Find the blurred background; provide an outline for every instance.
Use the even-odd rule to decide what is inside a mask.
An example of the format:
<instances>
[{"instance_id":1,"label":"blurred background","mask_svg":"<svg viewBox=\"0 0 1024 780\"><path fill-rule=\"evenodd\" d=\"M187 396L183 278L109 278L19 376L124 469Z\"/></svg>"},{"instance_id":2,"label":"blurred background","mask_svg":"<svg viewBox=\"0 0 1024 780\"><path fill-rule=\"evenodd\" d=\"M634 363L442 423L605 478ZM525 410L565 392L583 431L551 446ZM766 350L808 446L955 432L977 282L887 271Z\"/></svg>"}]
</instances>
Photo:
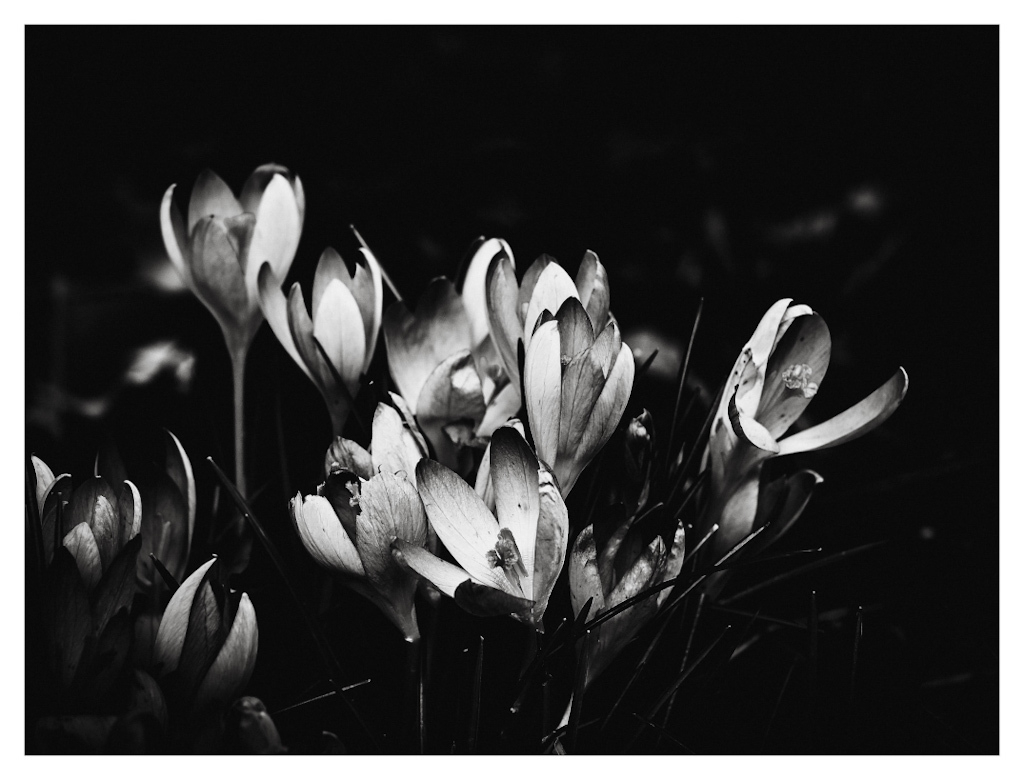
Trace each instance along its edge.
<instances>
[{"instance_id":1,"label":"blurred background","mask_svg":"<svg viewBox=\"0 0 1024 780\"><path fill-rule=\"evenodd\" d=\"M710 399L766 308L782 296L810 305L827 319L835 345L827 380L804 420L818 423L870 393L902 364L912 380L905 404L884 426L860 440L798 460L826 478L786 545L840 550L883 539L886 545L765 594L764 608L778 615L804 614L811 589L822 612L864 608L856 702L837 692L819 712L820 733L776 703L788 664L763 654L702 699L676 704L676 734L696 752L995 752L998 748L998 309L998 28L471 28L28 28L26 35L26 445L59 472L85 477L100 443L112 437L127 459L149 457L162 426L175 431L194 460L201 504L214 494L206 456L231 469L231 370L216 321L179 282L163 251L157 207L170 183L186 194L200 171L209 166L236 190L259 163L280 162L301 176L308 200L303 237L288 279L309 288L319 253L330 244L351 256L354 223L407 298L436 275L452 275L476 235L508 239L521 269L544 251L574 271L587 248L596 251L610 274L613 310L638 355L660 354L633 397L664 423L671 414L674 376L701 296L705 307L693 354L693 381ZM314 569L289 533L285 500L317 484L331 429L319 396L264 326L255 340L248 371L249 470L259 512L295 561ZM260 660L250 688L273 711L300 700L318 681L311 650L258 551L243 581L260 615ZM336 596L332 633L355 682L403 658L382 617L358 598ZM822 649L822 678L848 680L850 620L836 622L832 656ZM351 693L375 718L381 691L370 684ZM714 693L730 717L728 734L706 708ZM297 717L328 724L337 712L309 706ZM285 744L302 730L280 715ZM450 641L475 647L475 629Z\"/></svg>"}]
</instances>

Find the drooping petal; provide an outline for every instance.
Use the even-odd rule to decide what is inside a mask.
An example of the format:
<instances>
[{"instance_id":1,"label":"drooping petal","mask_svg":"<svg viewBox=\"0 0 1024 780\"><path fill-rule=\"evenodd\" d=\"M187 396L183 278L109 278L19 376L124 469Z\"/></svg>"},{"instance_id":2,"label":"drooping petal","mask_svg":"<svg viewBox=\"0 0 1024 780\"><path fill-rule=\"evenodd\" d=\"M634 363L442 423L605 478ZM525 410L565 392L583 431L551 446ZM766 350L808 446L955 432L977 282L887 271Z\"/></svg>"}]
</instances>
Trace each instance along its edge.
<instances>
[{"instance_id":1,"label":"drooping petal","mask_svg":"<svg viewBox=\"0 0 1024 780\"><path fill-rule=\"evenodd\" d=\"M600 575L598 569L598 555L593 534L593 524L584 528L576 538L570 557L568 570L570 598L574 615L578 615L588 600L593 599L589 615L596 616L604 607L604 594Z\"/></svg>"},{"instance_id":2,"label":"drooping petal","mask_svg":"<svg viewBox=\"0 0 1024 780\"><path fill-rule=\"evenodd\" d=\"M64 538L62 544L74 557L84 585L90 591L97 585L102 576L102 563L99 549L92 530L87 523L83 522L76 525Z\"/></svg>"},{"instance_id":3,"label":"drooping petal","mask_svg":"<svg viewBox=\"0 0 1024 780\"><path fill-rule=\"evenodd\" d=\"M835 446L863 435L884 422L900 405L907 391L909 381L906 371L901 367L886 383L855 405L824 422L784 438L779 443L779 454L788 454L822 449Z\"/></svg>"},{"instance_id":4,"label":"drooping petal","mask_svg":"<svg viewBox=\"0 0 1024 780\"><path fill-rule=\"evenodd\" d=\"M208 570L213 566L217 559L213 557L188 577L173 594L165 610L158 629L153 652L154 665L161 667L161 674L168 674L177 668L185 641L189 620L189 616L195 595L201 585Z\"/></svg>"},{"instance_id":5,"label":"drooping petal","mask_svg":"<svg viewBox=\"0 0 1024 780\"><path fill-rule=\"evenodd\" d=\"M801 415L825 377L831 355L831 340L828 327L819 314L796 317L767 362L762 396L755 416L774 438L778 439Z\"/></svg>"},{"instance_id":6,"label":"drooping petal","mask_svg":"<svg viewBox=\"0 0 1024 780\"><path fill-rule=\"evenodd\" d=\"M188 212L188 234L192 235L197 224L203 219L233 217L243 212L241 205L225 182L213 171L206 169L200 173L192 189Z\"/></svg>"},{"instance_id":7,"label":"drooping petal","mask_svg":"<svg viewBox=\"0 0 1024 780\"><path fill-rule=\"evenodd\" d=\"M198 711L213 703L227 703L244 688L250 677L256 662L258 647L258 628L255 611L247 594L243 592L230 631L198 689L194 701L194 709Z\"/></svg>"},{"instance_id":8,"label":"drooping petal","mask_svg":"<svg viewBox=\"0 0 1024 780\"><path fill-rule=\"evenodd\" d=\"M173 195L176 185L171 185L164 194L160 211L161 231L166 251L172 263L185 283L192 288L191 273L189 269L191 252L188 234L181 213L173 199Z\"/></svg>"},{"instance_id":9,"label":"drooping petal","mask_svg":"<svg viewBox=\"0 0 1024 780\"><path fill-rule=\"evenodd\" d=\"M556 314L566 299L570 297L578 298L578 293L572 279L558 263L550 263L543 271L538 279L529 303L524 321L524 332L527 349L534 331L534 327L544 310Z\"/></svg>"},{"instance_id":10,"label":"drooping petal","mask_svg":"<svg viewBox=\"0 0 1024 780\"><path fill-rule=\"evenodd\" d=\"M269 262L276 278L282 280L286 277L298 247L302 226L302 221L292 185L281 174L274 174L263 193L255 215L256 223L248 253L246 283L252 297L256 299L256 284L258 271L264 262Z\"/></svg>"},{"instance_id":11,"label":"drooping petal","mask_svg":"<svg viewBox=\"0 0 1024 780\"><path fill-rule=\"evenodd\" d=\"M259 304L264 316L278 340L292 359L311 380L315 382L313 376L296 347L289 324L288 301L281 289L280 282L274 275L270 263L264 263L260 269L257 282Z\"/></svg>"},{"instance_id":12,"label":"drooping petal","mask_svg":"<svg viewBox=\"0 0 1024 780\"><path fill-rule=\"evenodd\" d=\"M471 348L468 317L460 296L455 292L454 285L446 278L437 278L430 283L418 302L415 312L410 312L403 302L393 303L385 313L383 323L389 368L401 395L411 404L416 404L427 378L444 360L452 355Z\"/></svg>"},{"instance_id":13,"label":"drooping petal","mask_svg":"<svg viewBox=\"0 0 1024 780\"><path fill-rule=\"evenodd\" d=\"M499 255L492 260L486 277L486 301L491 336L512 383L519 385L518 350L518 343L523 337L522 319L518 311L519 286L516 281L514 267L510 259Z\"/></svg>"},{"instance_id":14,"label":"drooping petal","mask_svg":"<svg viewBox=\"0 0 1024 780\"><path fill-rule=\"evenodd\" d=\"M519 549L526 575L521 584L525 595L531 599L540 502L538 475L539 463L523 438L513 427L499 428L494 434L490 443L490 474L493 485L498 525L511 531Z\"/></svg>"},{"instance_id":15,"label":"drooping petal","mask_svg":"<svg viewBox=\"0 0 1024 780\"><path fill-rule=\"evenodd\" d=\"M487 297L487 281L489 269L496 258L507 257L511 268L514 269L514 259L511 248L503 239L491 238L482 243L470 261L460 289L470 325L471 342L474 347L484 340L490 333L489 316Z\"/></svg>"},{"instance_id":16,"label":"drooping petal","mask_svg":"<svg viewBox=\"0 0 1024 780\"><path fill-rule=\"evenodd\" d=\"M385 403L379 403L375 411L372 423L371 448L373 466L375 471L386 471L392 473L404 473L415 485L415 466L426 454L420 447L416 439L406 427L398 411Z\"/></svg>"},{"instance_id":17,"label":"drooping petal","mask_svg":"<svg viewBox=\"0 0 1024 780\"><path fill-rule=\"evenodd\" d=\"M500 528L497 522L477 495L462 478L446 467L432 460L424 459L417 466L417 483L430 524L438 536L462 567L478 582L516 595L502 570L491 566L487 559L487 552L494 549Z\"/></svg>"},{"instance_id":18,"label":"drooping petal","mask_svg":"<svg viewBox=\"0 0 1024 780\"><path fill-rule=\"evenodd\" d=\"M568 297L563 303L555 315L559 323L559 327L562 363L565 364L585 350L591 347L594 341L594 331L588 314L579 300L573 297Z\"/></svg>"},{"instance_id":19,"label":"drooping petal","mask_svg":"<svg viewBox=\"0 0 1024 780\"><path fill-rule=\"evenodd\" d=\"M458 586L470 580L470 574L463 569L445 561L430 553L420 545L412 544L398 537L392 544L392 554L396 560L433 584L437 589L450 598L454 598Z\"/></svg>"},{"instance_id":20,"label":"drooping petal","mask_svg":"<svg viewBox=\"0 0 1024 780\"><path fill-rule=\"evenodd\" d=\"M594 332L599 332L604 328L607 321L610 304L610 288L606 270L593 251L587 249L576 277L575 282L582 304L585 308L592 323Z\"/></svg>"},{"instance_id":21,"label":"drooping petal","mask_svg":"<svg viewBox=\"0 0 1024 780\"><path fill-rule=\"evenodd\" d=\"M538 457L550 465L554 464L557 457L559 430L561 415L561 387L560 338L557 321L552 321L541 326L527 348L524 369L525 400L531 429Z\"/></svg>"},{"instance_id":22,"label":"drooping petal","mask_svg":"<svg viewBox=\"0 0 1024 780\"><path fill-rule=\"evenodd\" d=\"M313 318L313 335L319 341L350 393L355 394L364 363L366 342L362 319L357 303L348 288L339 280L333 280L328 285Z\"/></svg>"},{"instance_id":23,"label":"drooping petal","mask_svg":"<svg viewBox=\"0 0 1024 780\"><path fill-rule=\"evenodd\" d=\"M343 574L362 577L365 573L356 548L328 500L324 496L311 495L304 498L298 493L289 504L296 529L306 550L320 565Z\"/></svg>"}]
</instances>

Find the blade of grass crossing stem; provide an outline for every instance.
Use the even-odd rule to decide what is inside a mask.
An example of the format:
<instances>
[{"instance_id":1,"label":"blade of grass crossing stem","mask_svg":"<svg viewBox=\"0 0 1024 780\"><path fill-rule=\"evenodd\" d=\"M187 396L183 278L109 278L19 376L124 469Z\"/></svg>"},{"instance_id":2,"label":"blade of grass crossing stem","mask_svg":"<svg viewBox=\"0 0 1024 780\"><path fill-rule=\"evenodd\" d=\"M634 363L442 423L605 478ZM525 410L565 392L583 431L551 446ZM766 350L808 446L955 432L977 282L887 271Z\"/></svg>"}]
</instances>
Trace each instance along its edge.
<instances>
[{"instance_id":1,"label":"blade of grass crossing stem","mask_svg":"<svg viewBox=\"0 0 1024 780\"><path fill-rule=\"evenodd\" d=\"M592 637L591 631L587 631L583 636L576 672L568 725L567 738L567 751L571 754L576 753L576 749L580 718L582 710L582 703L586 686L589 663L589 648Z\"/></svg>"},{"instance_id":2,"label":"blade of grass crossing stem","mask_svg":"<svg viewBox=\"0 0 1024 780\"><path fill-rule=\"evenodd\" d=\"M467 742L467 749L470 754L475 754L477 750L479 734L484 652L484 637L480 636L477 656L475 660L471 693L469 730Z\"/></svg>"},{"instance_id":3,"label":"blade of grass crossing stem","mask_svg":"<svg viewBox=\"0 0 1024 780\"><path fill-rule=\"evenodd\" d=\"M677 392L670 429L669 434L668 445L666 452L667 463L670 462L678 421L678 414L693 346L702 313L704 300L701 296L696 312L685 356L680 368L677 385Z\"/></svg>"},{"instance_id":4,"label":"blade of grass crossing stem","mask_svg":"<svg viewBox=\"0 0 1024 780\"><path fill-rule=\"evenodd\" d=\"M837 561L883 545L886 542L874 542L832 554L818 560L793 569L776 576L755 584L740 592L720 601L720 605L729 605L764 588L779 583Z\"/></svg>"},{"instance_id":5,"label":"blade of grass crossing stem","mask_svg":"<svg viewBox=\"0 0 1024 780\"><path fill-rule=\"evenodd\" d=\"M383 265L378 258L374 255L381 272L382 278L398 302L402 302L403 298L391 279ZM352 223L349 227L363 248L372 253L369 247L355 226Z\"/></svg>"},{"instance_id":6,"label":"blade of grass crossing stem","mask_svg":"<svg viewBox=\"0 0 1024 780\"><path fill-rule=\"evenodd\" d=\"M375 737L364 721L356 708L340 686L341 674L340 666L329 645L312 616L299 596L287 572L285 565L262 525L255 516L235 486L212 458L208 456L207 460L213 469L216 476L230 496L238 509L253 529L281 577L305 624L316 646L330 683L370 739L375 749L379 751L380 747Z\"/></svg>"}]
</instances>

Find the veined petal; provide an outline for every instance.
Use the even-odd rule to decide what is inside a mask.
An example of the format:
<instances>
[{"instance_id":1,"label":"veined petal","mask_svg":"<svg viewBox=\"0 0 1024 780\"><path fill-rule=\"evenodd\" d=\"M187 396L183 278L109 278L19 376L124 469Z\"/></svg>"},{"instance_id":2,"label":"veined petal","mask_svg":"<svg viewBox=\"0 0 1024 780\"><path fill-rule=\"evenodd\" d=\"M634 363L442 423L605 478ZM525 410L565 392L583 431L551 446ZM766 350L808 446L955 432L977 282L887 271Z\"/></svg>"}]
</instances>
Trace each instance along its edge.
<instances>
[{"instance_id":1,"label":"veined petal","mask_svg":"<svg viewBox=\"0 0 1024 780\"><path fill-rule=\"evenodd\" d=\"M564 564L568 545L569 523L567 508L550 472L541 464L539 475L539 500L540 506L537 525L533 583L533 594L525 594L536 602L532 610L533 622L539 627L553 588Z\"/></svg>"},{"instance_id":2,"label":"veined petal","mask_svg":"<svg viewBox=\"0 0 1024 780\"><path fill-rule=\"evenodd\" d=\"M788 454L822 449L835 446L863 435L881 424L898 408L906 394L909 380L906 371L901 367L887 382L854 406L824 422L782 439L779 443L779 454Z\"/></svg>"},{"instance_id":3,"label":"veined petal","mask_svg":"<svg viewBox=\"0 0 1024 780\"><path fill-rule=\"evenodd\" d=\"M474 347L484 340L490 332L487 292L487 281L490 267L496 258L507 257L510 265L514 270L514 259L511 248L503 239L491 238L482 243L470 261L460 289L470 325L471 342Z\"/></svg>"},{"instance_id":4,"label":"veined petal","mask_svg":"<svg viewBox=\"0 0 1024 780\"><path fill-rule=\"evenodd\" d=\"M459 465L461 444L450 435L451 426L456 426L467 441L486 411L480 379L470 352L464 351L451 355L443 360L427 378L422 388L416 409L416 416L423 431L433 444L438 460L462 471Z\"/></svg>"},{"instance_id":5,"label":"veined petal","mask_svg":"<svg viewBox=\"0 0 1024 780\"><path fill-rule=\"evenodd\" d=\"M622 341L617 323L612 319L597 336L591 348L591 352L596 362L601 368L605 376L609 374L621 349Z\"/></svg>"},{"instance_id":6,"label":"veined petal","mask_svg":"<svg viewBox=\"0 0 1024 780\"><path fill-rule=\"evenodd\" d=\"M447 597L454 598L456 590L463 582L471 580L468 572L435 556L422 547L398 538L392 544L392 554L399 562L430 582Z\"/></svg>"},{"instance_id":7,"label":"veined petal","mask_svg":"<svg viewBox=\"0 0 1024 780\"><path fill-rule=\"evenodd\" d=\"M100 552L92 530L87 523L83 522L76 525L63 539L63 546L71 553L75 560L84 585L89 592L97 585L101 578L103 571Z\"/></svg>"},{"instance_id":8,"label":"veined petal","mask_svg":"<svg viewBox=\"0 0 1024 780\"><path fill-rule=\"evenodd\" d=\"M780 437L801 415L825 377L831 355L831 341L829 329L820 315L812 314L795 318L769 358L766 368L763 390L755 416L775 439Z\"/></svg>"},{"instance_id":9,"label":"veined petal","mask_svg":"<svg viewBox=\"0 0 1024 780\"><path fill-rule=\"evenodd\" d=\"M207 572L217 559L212 558L188 577L173 594L165 610L158 629L153 652L154 665L162 667L161 674L168 674L177 668L185 641L189 620L189 616L195 595L202 583Z\"/></svg>"},{"instance_id":10,"label":"veined petal","mask_svg":"<svg viewBox=\"0 0 1024 780\"><path fill-rule=\"evenodd\" d=\"M779 454L780 446L770 432L755 419L741 412L736 405L736 393L733 393L729 408L729 418L732 430L737 437L756 448L771 454Z\"/></svg>"},{"instance_id":11,"label":"veined petal","mask_svg":"<svg viewBox=\"0 0 1024 780\"><path fill-rule=\"evenodd\" d=\"M188 212L188 234L192 235L197 224L203 219L211 217L218 217L222 218L235 216L243 212L241 205L225 182L213 171L206 169L198 176L191 193Z\"/></svg>"},{"instance_id":12,"label":"veined petal","mask_svg":"<svg viewBox=\"0 0 1024 780\"><path fill-rule=\"evenodd\" d=\"M370 455L360 444L336 435L325 456L325 476L330 474L333 466L337 466L344 470L350 471L365 480L371 479L375 472Z\"/></svg>"},{"instance_id":13,"label":"veined petal","mask_svg":"<svg viewBox=\"0 0 1024 780\"><path fill-rule=\"evenodd\" d=\"M256 223L248 253L246 280L251 296L256 299L257 272L264 262L269 262L276 277L283 280L287 275L299 243L302 226L302 221L292 185L281 174L274 174L262 195L256 215Z\"/></svg>"},{"instance_id":14,"label":"veined petal","mask_svg":"<svg viewBox=\"0 0 1024 780\"><path fill-rule=\"evenodd\" d=\"M296 529L307 552L322 566L352 576L363 576L365 572L356 548L328 500L322 496L311 495L304 498L298 493L289 504Z\"/></svg>"},{"instance_id":15,"label":"veined petal","mask_svg":"<svg viewBox=\"0 0 1024 780\"><path fill-rule=\"evenodd\" d=\"M173 199L173 195L176 185L171 185L164 194L160 210L161 231L166 251L172 263L186 284L192 288L192 280L189 263L185 258L191 257L190 245L188 235L181 213Z\"/></svg>"},{"instance_id":16,"label":"veined petal","mask_svg":"<svg viewBox=\"0 0 1024 780\"><path fill-rule=\"evenodd\" d=\"M528 308L541 274L552 264L557 264L557 260L546 254L542 254L536 258L532 264L528 267L518 288L517 309L517 316L521 323L525 323Z\"/></svg>"},{"instance_id":17,"label":"veined petal","mask_svg":"<svg viewBox=\"0 0 1024 780\"><path fill-rule=\"evenodd\" d=\"M600 332L606 324L610 306L610 289L606 270L593 251L587 249L575 280L575 285L580 296L581 303L585 308L593 325L594 332Z\"/></svg>"},{"instance_id":18,"label":"veined petal","mask_svg":"<svg viewBox=\"0 0 1024 780\"><path fill-rule=\"evenodd\" d=\"M518 383L508 382L487 404L484 416L477 428L476 435L481 438L487 439L499 428L517 414L522 405Z\"/></svg>"},{"instance_id":19,"label":"veined petal","mask_svg":"<svg viewBox=\"0 0 1024 780\"><path fill-rule=\"evenodd\" d=\"M568 297L562 304L555 316L559 323L561 354L562 363L565 364L585 350L591 347L594 341L594 331L588 314L579 300L573 297Z\"/></svg>"},{"instance_id":20,"label":"veined petal","mask_svg":"<svg viewBox=\"0 0 1024 780\"><path fill-rule=\"evenodd\" d=\"M382 278L382 270L378 261L371 251L367 248L361 249L370 277L370 282L373 293L371 312L367 334L366 363L365 371L372 359L375 349L382 321L383 283ZM362 272L357 269L357 276Z\"/></svg>"},{"instance_id":21,"label":"veined petal","mask_svg":"<svg viewBox=\"0 0 1024 780\"><path fill-rule=\"evenodd\" d=\"M256 299L255 295L250 302L237 251L238 242L231 237L228 226L223 219L208 217L200 220L192 234L191 269L193 282L203 301L223 325L236 327L246 322L251 315Z\"/></svg>"},{"instance_id":22,"label":"veined petal","mask_svg":"<svg viewBox=\"0 0 1024 780\"><path fill-rule=\"evenodd\" d=\"M574 457L590 421L594 407L606 384L605 376L592 353L588 351L573 358L566 366L562 377L561 390L559 432L557 450L560 457Z\"/></svg>"},{"instance_id":23,"label":"veined petal","mask_svg":"<svg viewBox=\"0 0 1024 780\"><path fill-rule=\"evenodd\" d=\"M142 507L140 494L136 486L130 480L125 480L118 499L117 520L117 531L115 541L115 551L119 550L139 533L141 526Z\"/></svg>"},{"instance_id":24,"label":"veined petal","mask_svg":"<svg viewBox=\"0 0 1024 780\"><path fill-rule=\"evenodd\" d=\"M488 269L486 280L486 302L491 336L512 383L519 385L518 350L518 341L523 338L522 322L518 309L519 289L511 259L498 255L493 258Z\"/></svg>"},{"instance_id":25,"label":"veined petal","mask_svg":"<svg viewBox=\"0 0 1024 780\"><path fill-rule=\"evenodd\" d=\"M45 498L50 485L54 483L55 479L53 472L44 461L32 454L31 459L35 476L36 503L41 518L44 506Z\"/></svg>"},{"instance_id":26,"label":"veined petal","mask_svg":"<svg viewBox=\"0 0 1024 780\"><path fill-rule=\"evenodd\" d=\"M525 400L537 454L540 459L552 465L557 459L559 428L561 417L561 387L560 338L557 321L551 321L541 326L527 348L524 369Z\"/></svg>"},{"instance_id":27,"label":"veined petal","mask_svg":"<svg viewBox=\"0 0 1024 780\"><path fill-rule=\"evenodd\" d=\"M527 598L533 598L534 565L540 507L538 475L539 463L523 438L514 428L508 427L496 430L490 442L490 473L493 486L498 524L512 533L518 547L526 574L521 583L523 591Z\"/></svg>"},{"instance_id":28,"label":"veined petal","mask_svg":"<svg viewBox=\"0 0 1024 780\"><path fill-rule=\"evenodd\" d=\"M403 473L415 484L415 468L420 459L426 455L411 432L406 428L399 412L387 404L379 403L375 411L372 423L371 448L373 466L375 471L386 471L392 473Z\"/></svg>"},{"instance_id":29,"label":"veined petal","mask_svg":"<svg viewBox=\"0 0 1024 780\"><path fill-rule=\"evenodd\" d=\"M315 270L312 291L312 319L315 321L323 295L330 283L336 280L343 280L349 277L348 267L339 253L333 247L327 247L322 252Z\"/></svg>"},{"instance_id":30,"label":"veined petal","mask_svg":"<svg viewBox=\"0 0 1024 780\"><path fill-rule=\"evenodd\" d=\"M243 592L231 628L210 668L199 687L194 700L194 709L200 711L213 702L226 703L244 688L250 677L256 662L258 646L258 628L255 611L247 594Z\"/></svg>"},{"instance_id":31,"label":"veined petal","mask_svg":"<svg viewBox=\"0 0 1024 780\"><path fill-rule=\"evenodd\" d=\"M362 371L365 355L365 332L358 306L350 290L339 280L333 280L328 284L313 320L313 335L319 341L350 393L355 394Z\"/></svg>"},{"instance_id":32,"label":"veined petal","mask_svg":"<svg viewBox=\"0 0 1024 780\"><path fill-rule=\"evenodd\" d=\"M578 616L583 607L589 599L593 598L589 616L596 616L605 606L604 594L597 562L598 555L593 534L592 523L582 530L575 540L570 557L568 573L571 603L574 615Z\"/></svg>"},{"instance_id":33,"label":"veined petal","mask_svg":"<svg viewBox=\"0 0 1024 780\"><path fill-rule=\"evenodd\" d=\"M295 344L289 323L287 299L281 289L280 282L275 276L269 263L264 263L260 269L258 277L258 299L264 316L278 340L292 359L311 380L316 382Z\"/></svg>"},{"instance_id":34,"label":"veined petal","mask_svg":"<svg viewBox=\"0 0 1024 780\"><path fill-rule=\"evenodd\" d=\"M487 561L487 552L494 549L500 529L498 523L477 495L462 478L446 467L432 460L424 459L417 466L417 483L431 527L462 567L478 582L517 595L501 568L493 568Z\"/></svg>"},{"instance_id":35,"label":"veined petal","mask_svg":"<svg viewBox=\"0 0 1024 780\"><path fill-rule=\"evenodd\" d=\"M572 279L559 264L552 262L543 271L537 280L536 286L529 300L529 304L524 321L524 331L527 348L529 346L537 321L545 310L555 314L567 298L573 297L578 299L578 293Z\"/></svg>"},{"instance_id":36,"label":"veined petal","mask_svg":"<svg viewBox=\"0 0 1024 780\"><path fill-rule=\"evenodd\" d=\"M411 403L416 404L427 378L444 360L452 355L471 348L468 317L461 299L448 279L438 277L430 283L418 302L415 312L410 312L404 303L396 302L388 308L383 321L389 368L401 395Z\"/></svg>"},{"instance_id":37,"label":"veined petal","mask_svg":"<svg viewBox=\"0 0 1024 780\"><path fill-rule=\"evenodd\" d=\"M491 446L489 441L478 466L474 489L492 514L496 511L493 484L490 474ZM525 429L521 421L517 417L506 421L505 426L514 428L525 441Z\"/></svg>"}]
</instances>

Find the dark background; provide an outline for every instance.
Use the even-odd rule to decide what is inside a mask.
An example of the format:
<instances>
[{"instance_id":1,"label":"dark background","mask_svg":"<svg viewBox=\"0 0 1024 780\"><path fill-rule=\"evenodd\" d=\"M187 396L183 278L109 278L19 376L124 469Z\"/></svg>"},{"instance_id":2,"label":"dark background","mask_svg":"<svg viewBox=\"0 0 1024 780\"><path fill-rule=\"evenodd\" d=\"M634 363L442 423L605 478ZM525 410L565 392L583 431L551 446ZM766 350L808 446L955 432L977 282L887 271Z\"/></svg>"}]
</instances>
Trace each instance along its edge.
<instances>
[{"instance_id":1,"label":"dark background","mask_svg":"<svg viewBox=\"0 0 1024 780\"><path fill-rule=\"evenodd\" d=\"M848 710L824 704L822 734L812 735L781 706L770 739L760 737L789 664L766 653L716 693L731 715L720 722L677 703L677 736L696 751L991 752L998 750L998 415L998 30L994 28L70 28L29 28L26 34L26 446L59 471L85 476L102 435L114 436L127 457L146 457L161 425L176 431L195 462L201 502L212 500L213 478L203 458L231 463L230 374L217 323L190 294L162 292L145 280L163 256L157 207L169 183L187 193L200 169L212 167L237 191L254 166L274 160L301 175L308 202L303 238L289 278L307 287L324 246L352 247L347 225L355 223L405 295L413 297L433 275L451 274L476 235L504 236L522 268L545 251L574 271L586 248L596 250L611 275L613 309L627 335L642 326L684 346L699 297L706 302L693 356L694 379L712 393L766 308L781 296L810 304L828 320L834 341L833 366L806 419L818 422L856 402L903 365L912 379L905 404L882 428L855 442L798 460L826 478L787 545L838 550L881 539L889 543L854 561L805 577L750 606L780 616L803 615L812 588L821 610L864 608L859 694ZM256 339L249 368L250 487L263 489L256 505L293 561L313 569L286 528L285 496L314 488L330 429L319 397L264 327ZM261 618L260 660L250 688L272 711L299 700L318 682L314 657L259 550L243 581ZM401 664L401 647L379 614L354 597L336 596L331 629L353 679L379 678L352 696L384 723L387 663ZM178 393L167 380L125 394L101 421L58 410L61 397L97 397L113 386L132 347L171 336L198 356L190 392ZM651 372L634 396L664 420L674 388ZM299 717L300 726L344 730L336 710L314 704ZM846 680L850 620L835 625L834 677ZM476 632L507 630L478 620L450 635L451 648L471 647ZM283 714L278 721L288 743L302 728Z\"/></svg>"}]
</instances>

